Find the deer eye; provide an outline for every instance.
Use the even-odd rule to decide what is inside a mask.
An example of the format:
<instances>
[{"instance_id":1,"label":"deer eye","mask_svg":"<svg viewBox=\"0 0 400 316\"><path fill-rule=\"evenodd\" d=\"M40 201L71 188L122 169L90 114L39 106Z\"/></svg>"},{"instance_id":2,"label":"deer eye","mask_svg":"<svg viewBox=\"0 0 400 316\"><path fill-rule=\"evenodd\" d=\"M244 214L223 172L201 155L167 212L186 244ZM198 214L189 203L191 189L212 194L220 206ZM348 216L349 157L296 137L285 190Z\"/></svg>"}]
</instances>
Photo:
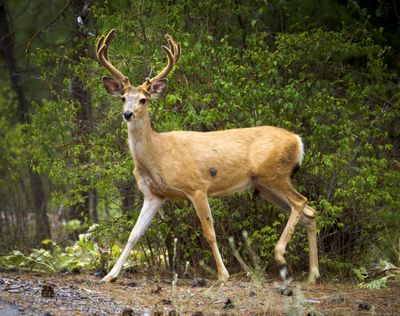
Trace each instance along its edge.
<instances>
[{"instance_id":1,"label":"deer eye","mask_svg":"<svg viewBox=\"0 0 400 316\"><path fill-rule=\"evenodd\" d=\"M141 98L139 101L140 104L145 104L147 100L146 98Z\"/></svg>"},{"instance_id":2,"label":"deer eye","mask_svg":"<svg viewBox=\"0 0 400 316\"><path fill-rule=\"evenodd\" d=\"M124 104L126 100L126 98L122 96L121 99L121 100Z\"/></svg>"}]
</instances>

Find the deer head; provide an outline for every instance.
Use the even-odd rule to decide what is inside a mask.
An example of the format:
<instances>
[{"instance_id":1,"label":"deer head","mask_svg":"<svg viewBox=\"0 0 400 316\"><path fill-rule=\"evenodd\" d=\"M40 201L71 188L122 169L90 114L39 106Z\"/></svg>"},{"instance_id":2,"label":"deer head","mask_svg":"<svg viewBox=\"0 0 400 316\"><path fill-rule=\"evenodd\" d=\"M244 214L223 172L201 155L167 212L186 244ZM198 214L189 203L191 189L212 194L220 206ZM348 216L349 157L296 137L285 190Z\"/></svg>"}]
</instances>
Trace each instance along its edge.
<instances>
[{"instance_id":1,"label":"deer head","mask_svg":"<svg viewBox=\"0 0 400 316\"><path fill-rule=\"evenodd\" d=\"M180 43L176 43L169 34L165 35L168 46L162 46L168 58L168 62L165 68L158 74L152 78L148 78L140 85L134 88L130 83L129 78L112 65L109 59L108 52L109 43L115 38L115 30L113 29L105 36L101 36L98 41L96 47L96 55L100 63L112 74L114 78L106 77L101 78L105 87L109 94L120 97L124 105L123 110L123 118L128 122L135 119L140 119L146 114L148 105L151 99L157 98L163 94L166 88L164 79L176 64L180 56L181 48Z\"/></svg>"}]
</instances>

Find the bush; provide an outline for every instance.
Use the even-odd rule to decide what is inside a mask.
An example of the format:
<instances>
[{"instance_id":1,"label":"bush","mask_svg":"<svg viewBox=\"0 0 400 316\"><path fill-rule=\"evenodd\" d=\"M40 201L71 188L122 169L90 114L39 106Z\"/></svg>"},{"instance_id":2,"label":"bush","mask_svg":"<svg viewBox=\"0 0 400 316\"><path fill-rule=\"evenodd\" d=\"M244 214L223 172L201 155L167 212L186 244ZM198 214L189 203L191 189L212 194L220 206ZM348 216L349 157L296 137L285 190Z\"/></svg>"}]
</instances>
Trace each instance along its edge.
<instances>
[{"instance_id":1,"label":"bush","mask_svg":"<svg viewBox=\"0 0 400 316\"><path fill-rule=\"evenodd\" d=\"M258 29L246 36L246 47L237 44L238 38L234 35L224 35L212 30L200 32L173 32L174 37L183 43L183 55L170 79L167 97L151 106L150 110L155 129L159 131L178 129L203 131L263 125L279 126L300 134L305 142L306 154L302 170L296 178L296 187L318 211L319 244L320 254L327 268L335 266L334 261L352 265L387 257L389 261L395 260L395 254L387 248L388 243L399 239L398 201L400 172L393 167L397 156L391 131L400 116L398 78L385 64L384 58L388 49L376 45L364 24L334 32L318 29L294 33L273 33ZM87 58L68 65L67 69L59 68L60 73L44 72L42 78L51 80L67 71L77 76L91 92L92 122L88 133L81 137L76 122L77 103L67 98L68 79L63 81L63 89L56 88L59 82L51 82L53 95L37 104L25 140L37 149L34 153L38 171L47 175L56 186L53 204L73 205L82 198L82 191L95 190L98 194L98 211L101 222L112 216L120 216L125 197L120 188L131 181L133 165L125 143L126 129L120 118L120 105L105 94L99 78L104 72L94 60ZM219 245L229 266L238 266L229 246L229 236L236 241L238 249L246 257L241 231L246 230L262 262L271 262L274 245L283 229L286 217L274 207L256 199L251 193L243 193L232 197L211 201ZM180 6L171 7L159 16L145 15L145 22L154 26L144 34L131 35L143 22L128 19L134 9L125 3L126 11L117 17L110 14L118 8L93 8L103 34L112 26L118 25L118 36L111 49L111 56L115 56L115 64L132 75L131 82L142 83L151 60L157 70L163 66L164 61L159 48L161 39L159 30L169 20L172 32L184 23ZM206 264L213 264L210 250L201 235L200 226L188 202L176 202L165 205L164 213L150 229L142 245L153 261L171 265L172 239L178 238L178 262L189 260L196 265L200 257L206 259ZM304 232L298 231L290 248L291 263L303 268L307 259ZM126 228L120 239L125 243L128 229L134 223L137 213L130 215L125 214L108 226L111 237L114 225ZM39 64L49 60L60 60L70 50L54 52L38 50L36 60ZM140 209L141 196L135 188L131 209ZM84 164L79 158L83 152L89 155ZM62 111L53 111L61 105ZM88 40L92 48L95 41Z\"/></svg>"}]
</instances>

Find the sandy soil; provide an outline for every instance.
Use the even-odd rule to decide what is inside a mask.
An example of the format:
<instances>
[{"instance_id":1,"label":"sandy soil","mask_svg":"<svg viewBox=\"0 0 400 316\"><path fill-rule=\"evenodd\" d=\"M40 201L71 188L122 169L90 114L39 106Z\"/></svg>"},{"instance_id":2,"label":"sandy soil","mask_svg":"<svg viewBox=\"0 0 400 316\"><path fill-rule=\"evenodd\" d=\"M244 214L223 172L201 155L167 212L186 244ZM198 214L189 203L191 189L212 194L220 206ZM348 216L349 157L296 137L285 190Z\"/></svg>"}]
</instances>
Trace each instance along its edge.
<instances>
[{"instance_id":1,"label":"sandy soil","mask_svg":"<svg viewBox=\"0 0 400 316\"><path fill-rule=\"evenodd\" d=\"M113 284L99 284L99 277L89 274L76 274L46 275L34 273L7 272L0 274L0 315L127 315L244 315L389 315L400 315L400 289L394 286L390 289L374 290L361 289L355 286L328 283L324 283L311 286L305 283L293 282L289 285L294 295L289 296L283 295L279 283L271 280L258 285L235 277L223 286L210 279L204 287L193 287L193 279L178 279L177 286L172 286L172 279L167 275L153 275L141 273L125 273Z\"/></svg>"}]
</instances>

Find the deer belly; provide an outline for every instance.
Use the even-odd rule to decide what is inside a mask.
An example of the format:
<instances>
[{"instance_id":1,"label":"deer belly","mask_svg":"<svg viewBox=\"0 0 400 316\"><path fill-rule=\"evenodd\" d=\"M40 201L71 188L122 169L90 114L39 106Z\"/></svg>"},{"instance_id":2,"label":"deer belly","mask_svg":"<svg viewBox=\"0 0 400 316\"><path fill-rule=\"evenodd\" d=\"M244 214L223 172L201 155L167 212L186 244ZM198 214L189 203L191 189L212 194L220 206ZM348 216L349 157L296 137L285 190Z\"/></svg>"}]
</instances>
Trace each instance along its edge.
<instances>
[{"instance_id":1,"label":"deer belly","mask_svg":"<svg viewBox=\"0 0 400 316\"><path fill-rule=\"evenodd\" d=\"M213 183L210 184L207 192L208 196L214 197L231 195L232 194L249 190L252 188L252 183L251 179L246 177L242 179L234 181L223 181L225 179L221 179L222 181L217 181Z\"/></svg>"}]
</instances>

